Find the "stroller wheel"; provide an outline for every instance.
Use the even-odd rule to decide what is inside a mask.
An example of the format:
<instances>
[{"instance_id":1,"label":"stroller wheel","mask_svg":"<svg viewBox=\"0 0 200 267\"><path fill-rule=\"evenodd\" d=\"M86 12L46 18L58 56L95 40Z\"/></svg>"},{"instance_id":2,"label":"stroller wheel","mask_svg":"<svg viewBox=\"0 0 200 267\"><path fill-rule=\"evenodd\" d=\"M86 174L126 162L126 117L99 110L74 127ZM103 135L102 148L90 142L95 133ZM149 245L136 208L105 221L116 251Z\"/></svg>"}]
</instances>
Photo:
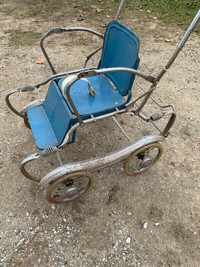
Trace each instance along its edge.
<instances>
[{"instance_id":1,"label":"stroller wheel","mask_svg":"<svg viewBox=\"0 0 200 267\"><path fill-rule=\"evenodd\" d=\"M141 173L145 171L154 165L160 158L163 152L163 148L161 144L157 143L152 143L141 148L131 155L125 163L124 169L126 174L131 175L136 175Z\"/></svg>"},{"instance_id":2,"label":"stroller wheel","mask_svg":"<svg viewBox=\"0 0 200 267\"><path fill-rule=\"evenodd\" d=\"M66 203L74 200L77 199L82 196L90 190L93 184L93 178L92 174L79 172L80 173L73 173L66 176L58 180L50 186L47 192L46 197L49 202L57 204L62 203Z\"/></svg>"}]
</instances>

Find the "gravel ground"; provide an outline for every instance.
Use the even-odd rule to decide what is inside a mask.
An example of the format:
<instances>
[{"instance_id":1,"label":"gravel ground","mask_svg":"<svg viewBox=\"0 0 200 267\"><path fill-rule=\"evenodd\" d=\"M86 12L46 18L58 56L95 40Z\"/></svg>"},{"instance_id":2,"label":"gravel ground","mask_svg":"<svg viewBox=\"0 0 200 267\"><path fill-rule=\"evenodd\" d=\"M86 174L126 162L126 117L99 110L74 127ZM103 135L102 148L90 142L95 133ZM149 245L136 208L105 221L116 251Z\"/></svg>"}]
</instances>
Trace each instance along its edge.
<instances>
[{"instance_id":1,"label":"gravel ground","mask_svg":"<svg viewBox=\"0 0 200 267\"><path fill-rule=\"evenodd\" d=\"M194 33L174 64L161 82L155 95L161 104L173 103L177 110L177 118L170 136L163 142L164 152L162 158L153 168L136 177L129 177L124 173L123 164L118 164L94 174L95 181L92 190L85 196L71 203L63 205L56 205L48 203L45 198L45 190L35 183L24 178L19 169L20 162L29 155L37 151L31 132L25 126L22 120L14 115L7 107L4 100L6 94L15 88L40 81L51 75L47 64L36 64L37 59L44 58L39 48L39 42L34 39L30 45L26 44L14 45L11 39L12 35L9 29L42 33L55 26L88 26L97 30L103 30L97 23L89 25L84 21L77 21L77 16L67 10L68 17L58 13L52 14L52 18L25 17L28 7L18 5L18 1L0 1L0 24L1 28L0 35L0 90L1 94L0 103L0 144L1 222L1 266L75 266L90 266L157 267L171 266L198 267L200 260L200 241L199 176L200 170L199 163L200 137L199 133L200 117L199 93L200 89L200 60L199 37ZM135 19L122 19L123 23L128 26L133 25L137 34L141 38L140 69L155 76L168 59L183 32L178 28L167 28L159 25L157 21L147 21L142 23ZM68 162L98 156L118 148L128 143L111 120L106 120L78 130L76 143L66 148L61 154L62 160ZM95 37L91 42L80 35L77 43L73 41L66 42L59 38L57 46L53 40L47 43L56 67L62 71L80 67L86 54L96 47L98 41ZM116 117L134 140L144 135L155 134L157 130L128 115ZM18 108L35 99L42 98L47 88L47 86L32 93L20 95L12 98L13 104ZM54 156L31 165L35 173L43 175L59 165ZM145 109L150 114L154 113L155 106L150 102ZM96 58L90 63L94 65L99 61ZM134 88L135 95L138 89Z\"/></svg>"}]
</instances>

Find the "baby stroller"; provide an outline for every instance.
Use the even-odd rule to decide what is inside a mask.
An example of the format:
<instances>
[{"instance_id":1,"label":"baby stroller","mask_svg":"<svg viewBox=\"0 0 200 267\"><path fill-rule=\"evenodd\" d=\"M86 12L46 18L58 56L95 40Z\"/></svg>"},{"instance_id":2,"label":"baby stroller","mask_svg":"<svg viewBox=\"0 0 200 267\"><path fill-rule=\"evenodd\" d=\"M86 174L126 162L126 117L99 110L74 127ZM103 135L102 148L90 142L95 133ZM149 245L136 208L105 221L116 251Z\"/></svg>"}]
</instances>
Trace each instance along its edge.
<instances>
[{"instance_id":1,"label":"baby stroller","mask_svg":"<svg viewBox=\"0 0 200 267\"><path fill-rule=\"evenodd\" d=\"M6 102L9 108L17 115L23 118L26 126L31 129L38 151L21 161L20 170L25 177L37 182L43 186L49 186L46 196L48 201L52 203L65 203L76 199L82 196L90 190L93 184L93 177L91 173L120 162L125 162L124 170L127 175L137 175L149 169L159 160L163 152L163 148L160 143L167 137L176 117L175 109L173 105L162 106L152 97L152 93L156 90L156 86L172 64L183 47L200 17L200 10L197 14L171 57L165 66L156 77L147 74L137 70L139 65L139 49L140 43L137 35L118 21L119 16L126 1L122 0L119 7L115 20L108 24L104 35L88 28L54 28L45 34L40 43L42 51L48 63L53 75L46 80L34 86L26 86L10 92L6 96ZM80 31L89 33L103 39L102 55L97 68L87 68L86 64L100 49L96 50L87 56L85 64L83 68L62 73L57 73L44 47L44 41L47 37L58 34ZM99 120L104 120L111 117L131 143L127 146L99 157L77 162L63 164L59 152L75 141L76 131ZM127 134L116 119L117 114L127 113L137 116L145 122L153 124L162 118L167 116L167 122L164 129L160 130L158 135L143 136L135 142L131 141ZM31 91L50 83L45 99L40 99L32 102L25 106L21 111L17 111L10 103L10 96L18 92L27 92ZM61 165L40 178L28 171L25 167L28 163L53 154L56 154ZM132 99L132 88L136 75L147 81L150 85L148 90L142 90L140 96ZM155 102L160 110L153 114L148 115L143 112L144 107L149 99Z\"/></svg>"}]
</instances>

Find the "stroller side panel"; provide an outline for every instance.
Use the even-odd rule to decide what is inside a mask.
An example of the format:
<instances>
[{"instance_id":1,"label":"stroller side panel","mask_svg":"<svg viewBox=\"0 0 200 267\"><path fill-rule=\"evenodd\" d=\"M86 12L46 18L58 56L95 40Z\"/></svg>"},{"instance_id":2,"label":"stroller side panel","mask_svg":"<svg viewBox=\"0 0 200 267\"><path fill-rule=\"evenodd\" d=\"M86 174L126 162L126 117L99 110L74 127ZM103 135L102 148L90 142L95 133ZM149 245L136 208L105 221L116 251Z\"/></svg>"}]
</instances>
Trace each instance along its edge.
<instances>
[{"instance_id":1,"label":"stroller side panel","mask_svg":"<svg viewBox=\"0 0 200 267\"><path fill-rule=\"evenodd\" d=\"M36 144L39 149L43 149L59 145L63 140L67 130L69 128L72 115L55 81L52 81L43 105L42 105L29 109L27 113L28 118L33 134Z\"/></svg>"},{"instance_id":2,"label":"stroller side panel","mask_svg":"<svg viewBox=\"0 0 200 267\"><path fill-rule=\"evenodd\" d=\"M67 131L68 130L72 115L64 99L62 94L59 89L55 81L52 81L50 86L44 103L44 107L46 111L51 124L60 145Z\"/></svg>"},{"instance_id":3,"label":"stroller side panel","mask_svg":"<svg viewBox=\"0 0 200 267\"><path fill-rule=\"evenodd\" d=\"M28 110L27 114L28 118L31 128L35 141L36 144L39 149L44 149L50 147L55 146L59 144L47 115L43 105L42 105L34 107Z\"/></svg>"}]
</instances>

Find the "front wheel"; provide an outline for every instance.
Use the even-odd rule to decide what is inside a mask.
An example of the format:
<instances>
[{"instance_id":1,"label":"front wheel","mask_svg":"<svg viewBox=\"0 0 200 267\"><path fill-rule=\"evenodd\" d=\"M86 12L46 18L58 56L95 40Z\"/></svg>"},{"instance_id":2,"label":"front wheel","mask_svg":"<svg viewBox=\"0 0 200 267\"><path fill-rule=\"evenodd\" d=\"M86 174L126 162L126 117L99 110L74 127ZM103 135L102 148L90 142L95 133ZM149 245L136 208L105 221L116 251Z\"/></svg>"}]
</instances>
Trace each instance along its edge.
<instances>
[{"instance_id":1,"label":"front wheel","mask_svg":"<svg viewBox=\"0 0 200 267\"><path fill-rule=\"evenodd\" d=\"M92 174L79 172L80 173L73 173L66 176L58 180L50 186L46 194L46 197L49 202L57 204L69 202L79 198L88 192L91 188L93 184L93 178Z\"/></svg>"},{"instance_id":2,"label":"front wheel","mask_svg":"<svg viewBox=\"0 0 200 267\"><path fill-rule=\"evenodd\" d=\"M163 148L161 144L157 143L152 143L141 148L134 153L129 157L125 163L124 170L126 174L131 175L136 175L141 173L147 170L155 164L160 158L163 152Z\"/></svg>"}]
</instances>

